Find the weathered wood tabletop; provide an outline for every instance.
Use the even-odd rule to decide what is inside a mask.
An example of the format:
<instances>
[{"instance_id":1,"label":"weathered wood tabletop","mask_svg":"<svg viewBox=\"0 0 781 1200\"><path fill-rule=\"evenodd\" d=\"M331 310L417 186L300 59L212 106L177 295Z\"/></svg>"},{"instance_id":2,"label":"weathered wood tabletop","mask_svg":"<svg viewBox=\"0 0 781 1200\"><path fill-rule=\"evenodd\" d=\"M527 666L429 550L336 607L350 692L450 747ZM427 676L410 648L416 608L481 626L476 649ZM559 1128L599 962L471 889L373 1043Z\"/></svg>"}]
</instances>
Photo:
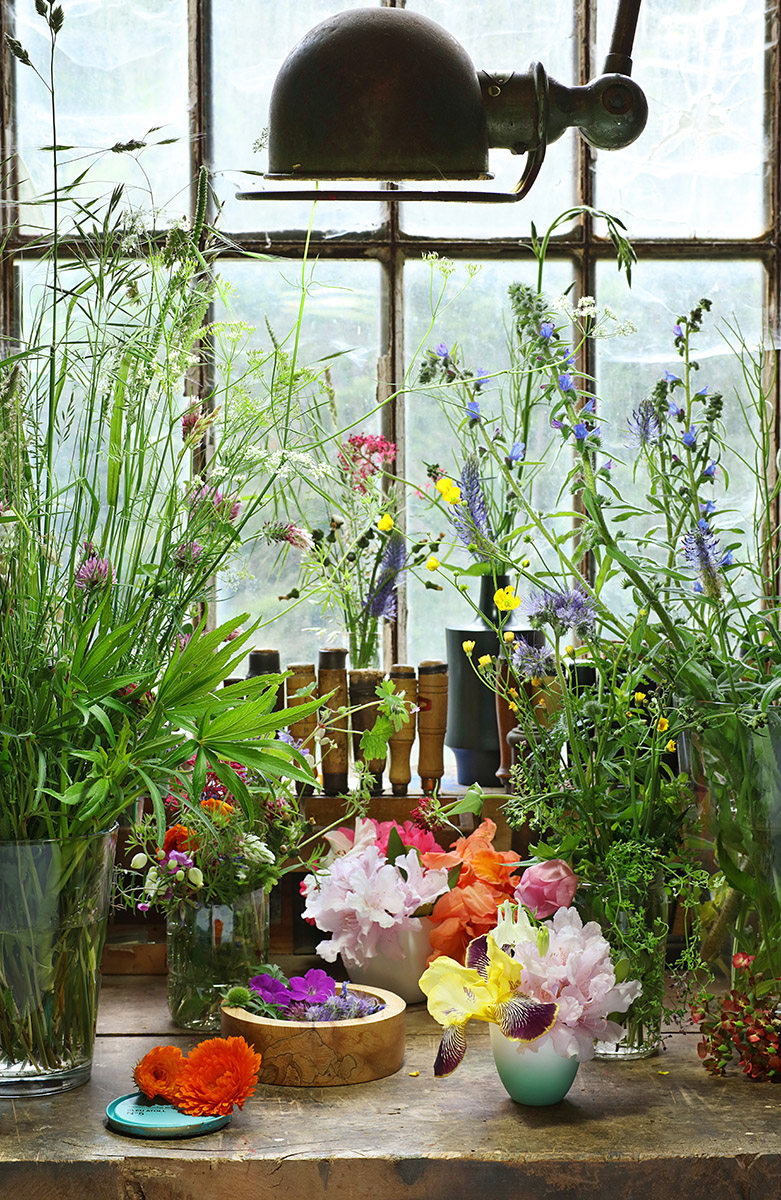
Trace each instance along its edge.
<instances>
[{"instance_id":1,"label":"weathered wood tabletop","mask_svg":"<svg viewBox=\"0 0 781 1200\"><path fill-rule=\"evenodd\" d=\"M0 1102L0 1199L7 1200L260 1200L270 1197L292 1200L460 1200L477 1196L486 1200L627 1200L678 1197L688 1200L781 1200L781 1087L753 1084L738 1075L720 1081L709 1078L697 1062L695 1034L671 1034L661 1056L633 1064L583 1063L567 1100L548 1109L518 1107L507 1097L493 1068L485 1025L470 1025L466 1060L453 1077L437 1082L431 1072L440 1031L423 1008L408 1009L406 1062L397 1075L369 1084L317 1089L263 1088L222 1132L195 1139L156 1142L127 1138L106 1128L104 1110L110 1099L133 1090L131 1070L142 1054L163 1040L187 1047L198 1039L177 1032L168 1018L163 977L121 976L104 978L93 1076L87 1085L59 1097Z\"/></svg>"}]
</instances>

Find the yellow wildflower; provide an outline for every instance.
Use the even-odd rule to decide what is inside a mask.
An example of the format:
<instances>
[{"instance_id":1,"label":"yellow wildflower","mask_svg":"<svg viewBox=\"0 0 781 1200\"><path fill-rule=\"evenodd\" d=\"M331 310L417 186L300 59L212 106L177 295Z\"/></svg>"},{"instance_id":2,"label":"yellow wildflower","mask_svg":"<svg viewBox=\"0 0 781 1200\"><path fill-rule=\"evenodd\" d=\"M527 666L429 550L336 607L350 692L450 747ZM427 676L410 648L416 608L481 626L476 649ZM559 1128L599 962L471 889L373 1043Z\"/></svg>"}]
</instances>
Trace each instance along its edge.
<instances>
[{"instance_id":1,"label":"yellow wildflower","mask_svg":"<svg viewBox=\"0 0 781 1200\"><path fill-rule=\"evenodd\" d=\"M569 656L575 656L575 647L572 645L567 645L565 648L565 654Z\"/></svg>"},{"instance_id":2,"label":"yellow wildflower","mask_svg":"<svg viewBox=\"0 0 781 1200\"><path fill-rule=\"evenodd\" d=\"M466 640L462 642L462 647L463 651L467 654L471 654L475 647L475 642L472 640Z\"/></svg>"},{"instance_id":3,"label":"yellow wildflower","mask_svg":"<svg viewBox=\"0 0 781 1200\"><path fill-rule=\"evenodd\" d=\"M510 697L517 698L519 693L517 689L513 687L512 687L509 690Z\"/></svg>"},{"instance_id":4,"label":"yellow wildflower","mask_svg":"<svg viewBox=\"0 0 781 1200\"><path fill-rule=\"evenodd\" d=\"M492 660L490 655L486 654L479 657L478 662L478 666L485 668L491 664Z\"/></svg>"},{"instance_id":5,"label":"yellow wildflower","mask_svg":"<svg viewBox=\"0 0 781 1200\"><path fill-rule=\"evenodd\" d=\"M523 558L521 561L521 567L525 569L529 567L530 566L530 562L529 558Z\"/></svg>"},{"instance_id":6,"label":"yellow wildflower","mask_svg":"<svg viewBox=\"0 0 781 1200\"><path fill-rule=\"evenodd\" d=\"M392 516L388 513L384 513L377 522L377 528L382 532L388 532L393 528L394 524Z\"/></svg>"},{"instance_id":7,"label":"yellow wildflower","mask_svg":"<svg viewBox=\"0 0 781 1200\"><path fill-rule=\"evenodd\" d=\"M505 643L510 643L514 640L515 636L514 632L509 630L503 632L503 639Z\"/></svg>"},{"instance_id":8,"label":"yellow wildflower","mask_svg":"<svg viewBox=\"0 0 781 1200\"><path fill-rule=\"evenodd\" d=\"M634 700L636 704L640 705L644 703L647 698L647 694L639 691L634 693Z\"/></svg>"},{"instance_id":9,"label":"yellow wildflower","mask_svg":"<svg viewBox=\"0 0 781 1200\"><path fill-rule=\"evenodd\" d=\"M543 679L533 675L530 681L533 687L541 687L543 684Z\"/></svg>"},{"instance_id":10,"label":"yellow wildflower","mask_svg":"<svg viewBox=\"0 0 781 1200\"><path fill-rule=\"evenodd\" d=\"M428 570L433 572L437 570L440 564L438 559L434 555L430 555L426 561L425 565Z\"/></svg>"},{"instance_id":11,"label":"yellow wildflower","mask_svg":"<svg viewBox=\"0 0 781 1200\"><path fill-rule=\"evenodd\" d=\"M498 609L503 612L510 611L518 607L521 602L515 591L511 585L507 585L505 588L501 588L496 591L494 595L494 601Z\"/></svg>"},{"instance_id":12,"label":"yellow wildflower","mask_svg":"<svg viewBox=\"0 0 781 1200\"><path fill-rule=\"evenodd\" d=\"M518 712L518 706L512 701L508 701L508 707L511 712Z\"/></svg>"},{"instance_id":13,"label":"yellow wildflower","mask_svg":"<svg viewBox=\"0 0 781 1200\"><path fill-rule=\"evenodd\" d=\"M454 480L448 477L443 477L435 483L436 488L440 493L444 501L449 504L454 504L460 502L461 492L459 485L454 482Z\"/></svg>"},{"instance_id":14,"label":"yellow wildflower","mask_svg":"<svg viewBox=\"0 0 781 1200\"><path fill-rule=\"evenodd\" d=\"M671 739L667 743L665 748L668 753L674 753L676 750L676 744L675 740Z\"/></svg>"},{"instance_id":15,"label":"yellow wildflower","mask_svg":"<svg viewBox=\"0 0 781 1200\"><path fill-rule=\"evenodd\" d=\"M659 717L657 724L657 730L662 733L668 730L669 726L669 720L664 717Z\"/></svg>"}]
</instances>

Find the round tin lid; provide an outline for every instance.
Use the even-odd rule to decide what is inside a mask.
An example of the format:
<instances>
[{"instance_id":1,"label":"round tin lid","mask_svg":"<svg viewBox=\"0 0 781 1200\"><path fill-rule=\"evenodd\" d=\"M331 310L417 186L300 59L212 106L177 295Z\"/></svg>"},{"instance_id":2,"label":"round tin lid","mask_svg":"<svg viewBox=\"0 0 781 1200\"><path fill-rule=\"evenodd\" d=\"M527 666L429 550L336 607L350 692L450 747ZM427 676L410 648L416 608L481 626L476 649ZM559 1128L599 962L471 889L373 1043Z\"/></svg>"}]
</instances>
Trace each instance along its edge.
<instances>
[{"instance_id":1,"label":"round tin lid","mask_svg":"<svg viewBox=\"0 0 781 1200\"><path fill-rule=\"evenodd\" d=\"M229 1123L232 1114L216 1116L193 1116L180 1112L170 1104L151 1101L139 1091L116 1098L105 1108L109 1126L120 1133L136 1137L169 1139L198 1136L217 1131Z\"/></svg>"}]
</instances>

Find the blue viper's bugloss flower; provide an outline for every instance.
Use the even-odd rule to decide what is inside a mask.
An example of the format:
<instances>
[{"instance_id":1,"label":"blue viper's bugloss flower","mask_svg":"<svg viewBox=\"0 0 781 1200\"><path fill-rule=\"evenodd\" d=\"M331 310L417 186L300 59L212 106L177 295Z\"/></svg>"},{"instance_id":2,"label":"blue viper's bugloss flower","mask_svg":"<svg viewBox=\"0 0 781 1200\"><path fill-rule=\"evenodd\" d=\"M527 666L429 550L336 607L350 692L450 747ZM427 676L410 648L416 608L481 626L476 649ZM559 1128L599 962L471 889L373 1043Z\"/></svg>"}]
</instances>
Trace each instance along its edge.
<instances>
[{"instance_id":1,"label":"blue viper's bugloss flower","mask_svg":"<svg viewBox=\"0 0 781 1200\"><path fill-rule=\"evenodd\" d=\"M465 407L468 417L473 421L479 420L480 416L480 406L478 401L473 399L467 402Z\"/></svg>"},{"instance_id":2,"label":"blue viper's bugloss flower","mask_svg":"<svg viewBox=\"0 0 781 1200\"><path fill-rule=\"evenodd\" d=\"M632 417L628 419L628 424L633 437L633 444L638 447L653 445L659 441L660 431L660 424L654 403L649 399L643 399L637 409L633 410Z\"/></svg>"},{"instance_id":3,"label":"blue viper's bugloss flower","mask_svg":"<svg viewBox=\"0 0 781 1200\"><path fill-rule=\"evenodd\" d=\"M404 537L399 530L394 528L389 534L379 566L377 586L367 599L364 606L372 617L390 619L395 618L397 605L396 590L396 581L405 564L406 556L406 546Z\"/></svg>"},{"instance_id":4,"label":"blue viper's bugloss flower","mask_svg":"<svg viewBox=\"0 0 781 1200\"><path fill-rule=\"evenodd\" d=\"M554 332L554 325L552 321L546 320L541 323L540 330L540 336L546 341L550 339Z\"/></svg>"},{"instance_id":5,"label":"blue viper's bugloss flower","mask_svg":"<svg viewBox=\"0 0 781 1200\"><path fill-rule=\"evenodd\" d=\"M486 381L488 374L487 368L477 368L476 377L473 384L475 391L479 391Z\"/></svg>"},{"instance_id":6,"label":"blue viper's bugloss flower","mask_svg":"<svg viewBox=\"0 0 781 1200\"><path fill-rule=\"evenodd\" d=\"M708 392L708 388L707 385L695 392L695 395L703 397L707 396Z\"/></svg>"},{"instance_id":7,"label":"blue viper's bugloss flower","mask_svg":"<svg viewBox=\"0 0 781 1200\"><path fill-rule=\"evenodd\" d=\"M510 448L506 460L509 465L513 465L523 460L525 451L525 443L521 442L514 442Z\"/></svg>"},{"instance_id":8,"label":"blue viper's bugloss flower","mask_svg":"<svg viewBox=\"0 0 781 1200\"><path fill-rule=\"evenodd\" d=\"M449 357L449 353L448 348L444 343L439 343L435 348L435 353L440 357L444 359Z\"/></svg>"},{"instance_id":9,"label":"blue viper's bugloss flower","mask_svg":"<svg viewBox=\"0 0 781 1200\"><path fill-rule=\"evenodd\" d=\"M673 327L674 336L679 337L683 335L682 327L676 323Z\"/></svg>"},{"instance_id":10,"label":"blue viper's bugloss flower","mask_svg":"<svg viewBox=\"0 0 781 1200\"><path fill-rule=\"evenodd\" d=\"M715 477L717 465L715 461L716 460L712 460L708 467L703 469L703 475L711 479Z\"/></svg>"},{"instance_id":11,"label":"blue viper's bugloss flower","mask_svg":"<svg viewBox=\"0 0 781 1200\"><path fill-rule=\"evenodd\" d=\"M556 417L552 416L550 419L550 423L551 427L560 430L563 428L563 422Z\"/></svg>"},{"instance_id":12,"label":"blue viper's bugloss flower","mask_svg":"<svg viewBox=\"0 0 781 1200\"><path fill-rule=\"evenodd\" d=\"M682 419L684 416L684 409L676 404L673 400L668 400L668 411L669 415L677 419Z\"/></svg>"},{"instance_id":13,"label":"blue viper's bugloss flower","mask_svg":"<svg viewBox=\"0 0 781 1200\"><path fill-rule=\"evenodd\" d=\"M683 444L690 448L694 448L696 441L696 426L692 425L682 436L682 440Z\"/></svg>"},{"instance_id":14,"label":"blue viper's bugloss flower","mask_svg":"<svg viewBox=\"0 0 781 1200\"><path fill-rule=\"evenodd\" d=\"M676 375L668 370L666 370L664 376L664 380L669 383L680 382L680 377Z\"/></svg>"},{"instance_id":15,"label":"blue viper's bugloss flower","mask_svg":"<svg viewBox=\"0 0 781 1200\"><path fill-rule=\"evenodd\" d=\"M556 592L547 589L533 595L530 599L527 610L529 619L533 627L549 624L556 634L561 635L571 629L579 636L584 636L593 630L596 619L596 609L590 596L580 586L568 591Z\"/></svg>"},{"instance_id":16,"label":"blue viper's bugloss flower","mask_svg":"<svg viewBox=\"0 0 781 1200\"><path fill-rule=\"evenodd\" d=\"M684 536L682 543L683 554L688 566L698 574L699 578L694 590L703 593L712 599L720 599L723 582L721 572L722 567L732 564L732 551L722 554L717 538L710 529L708 523L704 518L700 518L696 527Z\"/></svg>"},{"instance_id":17,"label":"blue viper's bugloss flower","mask_svg":"<svg viewBox=\"0 0 781 1200\"><path fill-rule=\"evenodd\" d=\"M715 503L710 499L700 503L700 510L702 514L706 518L714 513L716 509Z\"/></svg>"},{"instance_id":18,"label":"blue viper's bugloss flower","mask_svg":"<svg viewBox=\"0 0 781 1200\"><path fill-rule=\"evenodd\" d=\"M595 438L601 438L601 429L595 428L590 430L586 424L582 422L578 422L573 428L573 432L577 440L584 442L589 435Z\"/></svg>"},{"instance_id":19,"label":"blue viper's bugloss flower","mask_svg":"<svg viewBox=\"0 0 781 1200\"><path fill-rule=\"evenodd\" d=\"M558 386L562 391L566 392L574 390L574 384L571 376L569 372L563 372L558 379Z\"/></svg>"}]
</instances>

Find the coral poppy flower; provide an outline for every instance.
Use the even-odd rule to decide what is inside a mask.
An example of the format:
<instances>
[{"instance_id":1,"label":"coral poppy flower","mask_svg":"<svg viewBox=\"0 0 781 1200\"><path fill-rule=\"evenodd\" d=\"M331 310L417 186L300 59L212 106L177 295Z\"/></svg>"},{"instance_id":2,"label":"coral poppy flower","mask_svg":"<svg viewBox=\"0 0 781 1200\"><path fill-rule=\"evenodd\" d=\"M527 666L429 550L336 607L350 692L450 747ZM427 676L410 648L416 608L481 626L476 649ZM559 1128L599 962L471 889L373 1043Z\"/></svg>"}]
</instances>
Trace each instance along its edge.
<instances>
[{"instance_id":1,"label":"coral poppy flower","mask_svg":"<svg viewBox=\"0 0 781 1200\"><path fill-rule=\"evenodd\" d=\"M235 1105L242 1109L245 1102L256 1090L261 1057L242 1037L207 1039L191 1050L177 1079L175 1104L181 1111L190 1115L229 1115Z\"/></svg>"},{"instance_id":2,"label":"coral poppy flower","mask_svg":"<svg viewBox=\"0 0 781 1200\"><path fill-rule=\"evenodd\" d=\"M135 1067L133 1074L136 1085L150 1100L159 1097L172 1104L175 1099L177 1080L185 1062L182 1052L176 1045L155 1046L144 1056Z\"/></svg>"},{"instance_id":3,"label":"coral poppy flower","mask_svg":"<svg viewBox=\"0 0 781 1200\"><path fill-rule=\"evenodd\" d=\"M175 824L166 831L163 846L163 854L168 855L172 851L183 853L198 850L198 840L194 833L183 824Z\"/></svg>"}]
</instances>

